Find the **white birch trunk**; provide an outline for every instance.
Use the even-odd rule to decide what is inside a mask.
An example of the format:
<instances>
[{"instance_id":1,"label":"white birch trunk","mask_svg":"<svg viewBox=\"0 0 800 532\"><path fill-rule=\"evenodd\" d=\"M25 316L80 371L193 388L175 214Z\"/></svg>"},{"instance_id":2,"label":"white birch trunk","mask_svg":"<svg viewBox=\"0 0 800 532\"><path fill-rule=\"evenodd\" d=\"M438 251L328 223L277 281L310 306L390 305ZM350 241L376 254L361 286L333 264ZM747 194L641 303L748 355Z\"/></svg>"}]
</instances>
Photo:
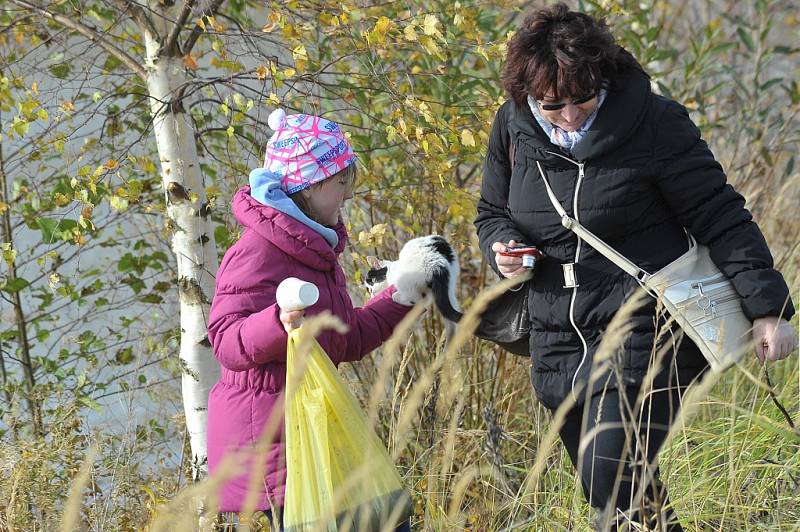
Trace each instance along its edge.
<instances>
[{"instance_id":1,"label":"white birch trunk","mask_svg":"<svg viewBox=\"0 0 800 532\"><path fill-rule=\"evenodd\" d=\"M168 35L167 21L174 20L174 13L167 12L162 4L153 1L149 7L156 15L153 19L161 36L153 35L145 28L147 82L158 152L160 157L163 185L165 189L168 221L172 234L172 247L177 259L178 283L180 294L180 315L181 337L179 354L182 366L182 394L187 428L191 447L193 480L199 480L207 475L207 410L208 394L219 375L219 367L214 358L207 335L207 320L210 303L214 290L214 279L218 266L217 253L195 141L194 131L180 101L174 101L181 87L187 80L181 58L160 56L160 39Z\"/></svg>"}]
</instances>

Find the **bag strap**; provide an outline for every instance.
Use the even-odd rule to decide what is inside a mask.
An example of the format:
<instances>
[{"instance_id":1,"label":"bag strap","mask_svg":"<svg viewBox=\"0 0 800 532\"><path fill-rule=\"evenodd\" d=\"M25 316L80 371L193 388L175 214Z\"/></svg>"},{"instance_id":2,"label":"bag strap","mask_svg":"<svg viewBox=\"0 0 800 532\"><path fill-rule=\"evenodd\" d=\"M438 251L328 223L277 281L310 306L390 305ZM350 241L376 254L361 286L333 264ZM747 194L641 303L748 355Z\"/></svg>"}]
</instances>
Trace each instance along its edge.
<instances>
[{"instance_id":1,"label":"bag strap","mask_svg":"<svg viewBox=\"0 0 800 532\"><path fill-rule=\"evenodd\" d=\"M641 284L645 283L649 279L650 274L638 266L583 226L578 221L567 214L552 190L541 165L539 161L535 161L546 188L548 196L553 206L561 218L562 225L576 234L581 238L589 245L613 263L632 276Z\"/></svg>"}]
</instances>

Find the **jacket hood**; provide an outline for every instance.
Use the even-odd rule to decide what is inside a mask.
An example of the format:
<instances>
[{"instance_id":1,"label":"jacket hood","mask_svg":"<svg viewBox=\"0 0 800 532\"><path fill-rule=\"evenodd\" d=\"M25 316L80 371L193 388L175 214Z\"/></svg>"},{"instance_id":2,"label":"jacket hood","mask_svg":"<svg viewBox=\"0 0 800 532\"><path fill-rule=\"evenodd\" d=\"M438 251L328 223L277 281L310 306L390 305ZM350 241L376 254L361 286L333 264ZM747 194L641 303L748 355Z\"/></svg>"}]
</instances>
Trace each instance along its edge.
<instances>
[{"instance_id":1,"label":"jacket hood","mask_svg":"<svg viewBox=\"0 0 800 532\"><path fill-rule=\"evenodd\" d=\"M347 233L342 220L332 229L338 234L338 244L332 248L322 235L288 215L261 203L250 195L250 186L244 186L235 193L232 203L232 212L239 223L245 228L254 232L283 251L309 267L323 271L332 270L347 241Z\"/></svg>"},{"instance_id":2,"label":"jacket hood","mask_svg":"<svg viewBox=\"0 0 800 532\"><path fill-rule=\"evenodd\" d=\"M634 133L646 114L651 95L649 78L641 71L632 71L617 81L615 86L608 89L608 94L595 119L582 141L576 146L570 158L579 161L585 161L598 157L619 147ZM568 156L562 149L551 143L547 135L538 124L528 106L519 106L510 101L508 127L513 139L518 140L518 148L527 155L555 166L562 166L571 164L558 157L547 153L552 152Z\"/></svg>"}]
</instances>

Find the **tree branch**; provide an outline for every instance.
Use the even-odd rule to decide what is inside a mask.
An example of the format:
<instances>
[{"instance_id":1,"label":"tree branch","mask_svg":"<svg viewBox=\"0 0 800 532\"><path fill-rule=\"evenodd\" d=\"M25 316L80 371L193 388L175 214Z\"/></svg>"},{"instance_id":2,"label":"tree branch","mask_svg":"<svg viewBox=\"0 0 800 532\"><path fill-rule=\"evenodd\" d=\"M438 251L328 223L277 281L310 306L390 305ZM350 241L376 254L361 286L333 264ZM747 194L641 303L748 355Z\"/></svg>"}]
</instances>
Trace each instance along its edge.
<instances>
[{"instance_id":1,"label":"tree branch","mask_svg":"<svg viewBox=\"0 0 800 532\"><path fill-rule=\"evenodd\" d=\"M25 377L27 396L26 398L30 412L35 435L43 436L43 428L40 404L36 402L35 395L36 382L31 353L31 347L28 337L28 325L18 289L12 293L12 302L17 330L17 342L20 348L23 370ZM14 242L11 224L11 211L10 207L4 210L2 214L2 234L3 242L9 243L13 249ZM2 149L0 144L0 202L7 203L8 193L8 186ZM8 268L9 272L8 279L17 279L16 258L12 257L8 262ZM6 368L3 360L2 369L4 384L6 380Z\"/></svg>"},{"instance_id":2,"label":"tree branch","mask_svg":"<svg viewBox=\"0 0 800 532\"><path fill-rule=\"evenodd\" d=\"M195 0L184 0L183 9L175 23L162 49L165 54L170 57L174 55L182 53L179 44L180 44L178 40L181 32L192 11L195 4Z\"/></svg>"},{"instance_id":3,"label":"tree branch","mask_svg":"<svg viewBox=\"0 0 800 532\"><path fill-rule=\"evenodd\" d=\"M140 5L130 0L116 0L116 3L123 9L130 12L130 14L133 19L142 29L146 29L150 31L152 35L156 36L158 35L158 31L150 17Z\"/></svg>"},{"instance_id":4,"label":"tree branch","mask_svg":"<svg viewBox=\"0 0 800 532\"><path fill-rule=\"evenodd\" d=\"M195 26L184 44L181 48L184 55L189 54L203 30L199 26ZM222 4L223 4L224 0L213 0L210 6L202 13L201 18L215 14Z\"/></svg>"},{"instance_id":5,"label":"tree branch","mask_svg":"<svg viewBox=\"0 0 800 532\"><path fill-rule=\"evenodd\" d=\"M25 0L10 0L10 2L24 9L31 10L83 35L93 42L94 42L110 54L117 58L144 81L147 79L147 73L144 67L131 56L108 41L95 29L80 22L73 20L66 16L56 13L51 12L46 9L37 6Z\"/></svg>"}]
</instances>

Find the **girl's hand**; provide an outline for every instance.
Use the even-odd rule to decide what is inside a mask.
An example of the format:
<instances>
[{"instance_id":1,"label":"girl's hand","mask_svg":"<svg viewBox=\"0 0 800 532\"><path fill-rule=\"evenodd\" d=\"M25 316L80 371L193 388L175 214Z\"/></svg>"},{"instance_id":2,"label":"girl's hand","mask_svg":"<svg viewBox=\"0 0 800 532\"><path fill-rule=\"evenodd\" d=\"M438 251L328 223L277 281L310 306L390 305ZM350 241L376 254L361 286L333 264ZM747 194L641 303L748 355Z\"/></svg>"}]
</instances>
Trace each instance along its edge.
<instances>
[{"instance_id":1,"label":"girl's hand","mask_svg":"<svg viewBox=\"0 0 800 532\"><path fill-rule=\"evenodd\" d=\"M502 255L500 254L506 251L506 246L512 246L518 243L514 240L510 240L507 245L500 242L494 242L491 249L495 254L495 260L499 271L504 277L509 278L525 273L528 270L522 266L522 257L518 257Z\"/></svg>"},{"instance_id":2,"label":"girl's hand","mask_svg":"<svg viewBox=\"0 0 800 532\"><path fill-rule=\"evenodd\" d=\"M302 310L289 311L281 310L279 317L282 324L287 333L294 329L299 327L302 319L306 311Z\"/></svg>"},{"instance_id":3,"label":"girl's hand","mask_svg":"<svg viewBox=\"0 0 800 532\"><path fill-rule=\"evenodd\" d=\"M798 342L797 333L785 319L776 317L765 317L754 320L753 325L753 337L756 354L760 362L764 363L765 360L775 361L783 359L797 349Z\"/></svg>"}]
</instances>

